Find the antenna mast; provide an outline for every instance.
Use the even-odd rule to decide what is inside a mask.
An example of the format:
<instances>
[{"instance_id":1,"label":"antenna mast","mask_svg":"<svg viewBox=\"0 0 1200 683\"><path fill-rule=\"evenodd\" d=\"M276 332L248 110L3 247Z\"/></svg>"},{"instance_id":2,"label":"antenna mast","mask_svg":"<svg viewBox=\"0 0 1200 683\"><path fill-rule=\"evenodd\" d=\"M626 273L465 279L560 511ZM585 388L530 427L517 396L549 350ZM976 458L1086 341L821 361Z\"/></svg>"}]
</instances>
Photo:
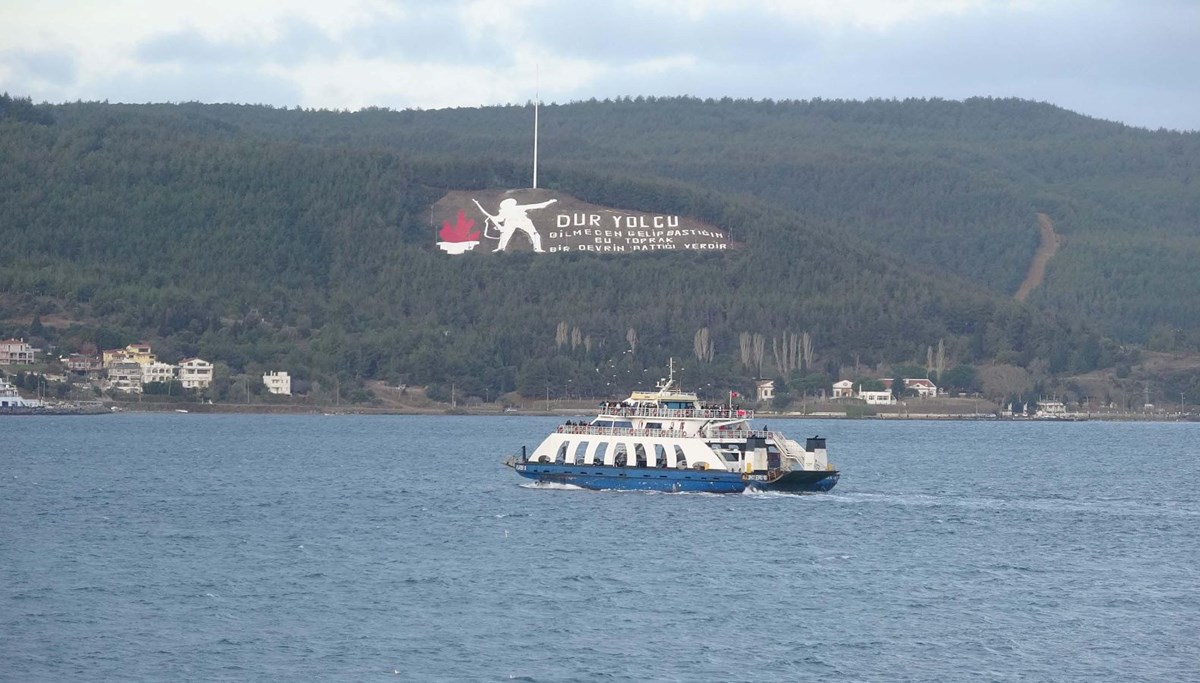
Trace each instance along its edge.
<instances>
[{"instance_id":1,"label":"antenna mast","mask_svg":"<svg viewBox=\"0 0 1200 683\"><path fill-rule=\"evenodd\" d=\"M533 167L532 188L537 190L538 186L537 175L538 153L538 140L540 92L540 85L539 81L540 75L538 67L535 67L535 94L533 152Z\"/></svg>"}]
</instances>

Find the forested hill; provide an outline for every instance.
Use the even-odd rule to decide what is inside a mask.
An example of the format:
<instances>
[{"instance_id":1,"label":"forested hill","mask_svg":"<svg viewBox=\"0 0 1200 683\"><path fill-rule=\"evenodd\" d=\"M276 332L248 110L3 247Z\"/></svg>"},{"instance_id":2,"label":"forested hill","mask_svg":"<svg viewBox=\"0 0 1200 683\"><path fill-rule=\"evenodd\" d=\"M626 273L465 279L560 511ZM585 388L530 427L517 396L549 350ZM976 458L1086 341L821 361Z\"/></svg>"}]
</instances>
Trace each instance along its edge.
<instances>
[{"instance_id":1,"label":"forested hill","mask_svg":"<svg viewBox=\"0 0 1200 683\"><path fill-rule=\"evenodd\" d=\"M302 381L351 383L365 379L457 385L462 395L487 395L519 388L528 393L605 395L641 382L643 369L663 366L667 357L688 358L685 376L694 385L737 385L762 374L837 377L842 367L925 362L931 349L944 342L947 364L994 361L1080 372L1112 361L1110 347L1073 311L1044 313L1009 299L1036 245L1036 209L1056 215L1073 248L1072 215L1122 215L1097 186L1073 195L1021 194L1032 186L1015 153L972 166L985 143L1005 147L1003 108L1028 109L1048 120L1017 125L1032 145L1038 128L1089 130L1106 145L1110 135L1152 147L1168 140L1190 151L1194 137L1114 128L1042 106L1019 103L763 103L678 100L589 103L550 108L544 117L542 183L595 204L692 216L729 231L745 248L716 254L655 253L630 256L503 254L445 255L434 248L428 208L450 189L519 188L528 184L529 111L520 107L438 112L312 112L241 106L77 104L47 107L5 97L0 119L0 336L38 334L64 351L150 340L165 361L195 354L219 362L225 377L286 368ZM982 108L978 134L946 135L909 107ZM812 363L776 362L772 347L807 331L813 343ZM894 123L833 114L874 108L898 112ZM958 246L930 248L956 236L953 206L965 216ZM1163 234L1186 237L1163 208ZM1045 304L1059 273L1051 263L1048 292L1030 299ZM914 135L902 143L890 139L907 127ZM914 172L892 179L899 166Z\"/></svg>"},{"instance_id":2,"label":"forested hill","mask_svg":"<svg viewBox=\"0 0 1200 683\"><path fill-rule=\"evenodd\" d=\"M1050 105L1014 99L829 101L772 102L768 101L629 98L542 107L541 162L545 173L572 170L675 179L708 190L751 196L771 206L791 209L814 223L846 231L916 263L929 272L958 274L1000 294L1015 294L1038 244L1038 212L1048 215L1065 242L1030 301L1038 306L1086 316L1121 341L1200 348L1200 279L1190 276L1200 254L1200 192L1193 182L1200 159L1200 134L1145 130L1088 118ZM433 111L305 111L234 105L109 106L78 104L50 108L61 124L100 127L105 117L168 118L210 135L296 142L327 147L389 150L410 157L530 164L532 110L530 105Z\"/></svg>"}]
</instances>

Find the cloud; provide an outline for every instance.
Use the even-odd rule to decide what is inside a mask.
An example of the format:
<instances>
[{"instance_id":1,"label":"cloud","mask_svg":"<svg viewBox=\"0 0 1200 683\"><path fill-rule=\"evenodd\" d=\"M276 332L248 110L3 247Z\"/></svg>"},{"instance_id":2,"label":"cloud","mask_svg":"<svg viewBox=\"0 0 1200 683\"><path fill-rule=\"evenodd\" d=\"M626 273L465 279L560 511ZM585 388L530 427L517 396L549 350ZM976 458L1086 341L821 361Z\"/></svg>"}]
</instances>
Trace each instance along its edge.
<instances>
[{"instance_id":1,"label":"cloud","mask_svg":"<svg viewBox=\"0 0 1200 683\"><path fill-rule=\"evenodd\" d=\"M594 83L569 93L570 97L689 94L704 97L813 98L1014 96L1057 103L1083 113L1145 125L1200 129L1200 94L1191 83L1200 66L1200 4L1166 1L1148 3L1135 12L1112 2L1086 10L1071 2L1037 6L990 4L964 11L898 18L886 29L849 25L827 30L793 16L758 8L729 13L722 9L694 15L653 10L634 13L640 2L621 0L614 4L592 7L578 24L548 36L544 45L553 53L603 64L607 67ZM545 33L567 21L569 11L562 9L536 18ZM657 71L642 68L650 64L670 65Z\"/></svg>"},{"instance_id":2,"label":"cloud","mask_svg":"<svg viewBox=\"0 0 1200 683\"><path fill-rule=\"evenodd\" d=\"M638 95L726 96L781 99L826 98L1015 96L1055 103L1085 114L1147 126L1200 129L1200 91L1192 84L1200 64L1200 3L1189 0L856 0L610 0L606 2L551 0L346 0L337 6L314 0L214 0L203 12L190 4L132 0L105 6L64 0L44 8L29 3L0 6L0 24L6 24L6 49L0 52L0 87L49 100L146 98L140 101L230 99L331 108L354 108L371 105L431 108L519 102L532 98L536 71L545 101Z\"/></svg>"},{"instance_id":3,"label":"cloud","mask_svg":"<svg viewBox=\"0 0 1200 683\"><path fill-rule=\"evenodd\" d=\"M1061 6L1052 11L993 12L926 21L907 27L911 30L873 38L860 34L849 37L829 54L830 63L810 84L834 96L869 97L940 96L958 98L973 96L1014 96L1051 102L1091 115L1149 125L1200 128L1200 95L1191 84L1194 74L1200 71L1200 56L1193 46L1200 40L1200 7L1165 1L1147 4L1142 12L1130 13L1108 6L1083 14ZM1193 116L1169 119L1145 109L1149 93L1161 104L1187 102Z\"/></svg>"},{"instance_id":4,"label":"cloud","mask_svg":"<svg viewBox=\"0 0 1200 683\"><path fill-rule=\"evenodd\" d=\"M815 26L754 6L736 10L721 8L698 14L691 14L665 6L649 6L635 0L615 0L609 3L559 4L529 16L530 31L546 51L575 58L598 60L612 66L688 56L697 63L738 63L766 68L779 63L793 63L811 53L813 46L822 42L822 35Z\"/></svg>"},{"instance_id":5,"label":"cloud","mask_svg":"<svg viewBox=\"0 0 1200 683\"><path fill-rule=\"evenodd\" d=\"M514 55L503 35L480 34L464 14L464 8L451 4L420 5L402 14L378 14L348 30L343 40L357 56L368 59L398 59L420 63L457 64L476 63L481 65L511 63Z\"/></svg>"},{"instance_id":6,"label":"cloud","mask_svg":"<svg viewBox=\"0 0 1200 683\"><path fill-rule=\"evenodd\" d=\"M133 51L134 57L144 64L174 64L200 66L243 64L275 64L327 59L337 56L343 49L331 37L311 23L297 17L283 17L276 24L273 36L258 40L231 38L217 39L209 38L198 30L190 27L154 35L140 42Z\"/></svg>"},{"instance_id":7,"label":"cloud","mask_svg":"<svg viewBox=\"0 0 1200 683\"><path fill-rule=\"evenodd\" d=\"M9 50L0 55L0 59L10 72L10 77L13 82L23 82L38 83L53 87L68 86L76 81L78 70L76 59L68 52L59 52L44 50Z\"/></svg>"}]
</instances>

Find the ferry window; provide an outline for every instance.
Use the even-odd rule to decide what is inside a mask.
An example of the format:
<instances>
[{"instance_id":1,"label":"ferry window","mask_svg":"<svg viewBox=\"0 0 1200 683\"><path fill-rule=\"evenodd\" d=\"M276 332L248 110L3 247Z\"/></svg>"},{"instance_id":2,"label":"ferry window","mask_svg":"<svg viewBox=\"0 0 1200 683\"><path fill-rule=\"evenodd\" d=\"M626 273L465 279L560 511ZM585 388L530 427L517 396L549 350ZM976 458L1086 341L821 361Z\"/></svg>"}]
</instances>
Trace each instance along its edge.
<instances>
[{"instance_id":1,"label":"ferry window","mask_svg":"<svg viewBox=\"0 0 1200 683\"><path fill-rule=\"evenodd\" d=\"M576 447L572 463L575 464L584 464L584 459L588 445L588 441L580 441Z\"/></svg>"},{"instance_id":2,"label":"ferry window","mask_svg":"<svg viewBox=\"0 0 1200 683\"><path fill-rule=\"evenodd\" d=\"M617 466L626 466L628 463L628 449L624 443L617 443L615 446L613 464Z\"/></svg>"},{"instance_id":3,"label":"ferry window","mask_svg":"<svg viewBox=\"0 0 1200 683\"><path fill-rule=\"evenodd\" d=\"M648 429L662 429L662 423L656 422L647 422L645 426L647 430Z\"/></svg>"},{"instance_id":4,"label":"ferry window","mask_svg":"<svg viewBox=\"0 0 1200 683\"><path fill-rule=\"evenodd\" d=\"M608 444L602 441L598 445L593 457L593 463L598 464L612 464L605 461Z\"/></svg>"},{"instance_id":5,"label":"ferry window","mask_svg":"<svg viewBox=\"0 0 1200 683\"><path fill-rule=\"evenodd\" d=\"M567 449L567 443L565 442L560 445L553 462L561 464L565 462L565 460Z\"/></svg>"},{"instance_id":6,"label":"ferry window","mask_svg":"<svg viewBox=\"0 0 1200 683\"><path fill-rule=\"evenodd\" d=\"M612 426L618 428L632 428L632 421L614 421Z\"/></svg>"},{"instance_id":7,"label":"ferry window","mask_svg":"<svg viewBox=\"0 0 1200 683\"><path fill-rule=\"evenodd\" d=\"M647 452L644 445L638 442L635 446L635 464L639 467L646 467L648 464Z\"/></svg>"},{"instance_id":8,"label":"ferry window","mask_svg":"<svg viewBox=\"0 0 1200 683\"><path fill-rule=\"evenodd\" d=\"M613 423L609 420L602 420L596 419L598 420L593 421L592 426L599 427L612 427Z\"/></svg>"},{"instance_id":9,"label":"ferry window","mask_svg":"<svg viewBox=\"0 0 1200 683\"><path fill-rule=\"evenodd\" d=\"M675 466L679 468L687 468L687 459L681 447L677 445L674 446L675 458Z\"/></svg>"},{"instance_id":10,"label":"ferry window","mask_svg":"<svg viewBox=\"0 0 1200 683\"><path fill-rule=\"evenodd\" d=\"M667 463L665 447L659 443L654 446L654 461L653 466L660 467L666 467Z\"/></svg>"}]
</instances>

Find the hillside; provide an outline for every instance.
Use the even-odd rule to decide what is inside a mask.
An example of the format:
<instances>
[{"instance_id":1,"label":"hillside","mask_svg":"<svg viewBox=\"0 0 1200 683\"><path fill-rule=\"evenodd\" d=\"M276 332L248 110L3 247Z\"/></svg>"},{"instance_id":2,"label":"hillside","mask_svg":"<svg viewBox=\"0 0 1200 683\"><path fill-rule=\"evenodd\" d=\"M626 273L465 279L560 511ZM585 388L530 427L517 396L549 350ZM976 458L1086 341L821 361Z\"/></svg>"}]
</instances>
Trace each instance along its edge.
<instances>
[{"instance_id":1,"label":"hillside","mask_svg":"<svg viewBox=\"0 0 1200 683\"><path fill-rule=\"evenodd\" d=\"M1086 317L1119 341L1175 348L1200 349L1200 283L1190 272L1200 253L1200 192L1192 185L1200 164L1200 134L1143 130L1084 117L1047 104L1011 99L829 101L770 101L628 98L545 106L542 111L542 167L547 181L568 170L672 179L724 194L751 197L897 253L931 273L953 273L1000 294L1015 295L1039 244L1038 212L1047 214L1068 246L1058 253L1030 302L1037 306ZM354 112L303 111L234 105L109 106L79 104L50 108L60 123L99 127L103 118L117 115L164 119L216 136L244 136L338 148L389 150L405 156L529 166L532 111L528 106L399 112L377 109Z\"/></svg>"},{"instance_id":2,"label":"hillside","mask_svg":"<svg viewBox=\"0 0 1200 683\"><path fill-rule=\"evenodd\" d=\"M824 109L864 105L812 103L817 113L796 114L801 105L680 101L571 104L547 115L545 184L597 205L688 215L727 230L744 248L726 253L652 253L622 258L573 253L446 256L434 248L429 208L448 191L526 186L527 111L520 107L440 112L310 112L234 106L81 104L25 108L0 120L0 284L0 335L39 334L62 350L121 345L145 337L167 361L194 354L216 360L225 391L237 377L285 366L302 382L359 386L367 380L428 384L480 396L518 389L530 395L602 395L643 382L643 370L664 366L667 357L688 358L684 378L696 387L744 386L754 374L783 374L773 359L772 342L807 331L815 341L815 359L797 372L835 377L842 369L923 362L944 341L949 364L997 361L1077 373L1112 364L1117 352L1073 312L1045 313L1010 300L1038 244L1034 225L1006 225L1032 209L1017 182L988 184L995 170L971 167L969 154L931 163L930 150L969 144L951 139L924 147L910 140L911 168L935 170L923 186L866 150L886 149L893 161L905 155L883 123L837 121ZM849 212L833 217L861 185L892 183L858 199L859 217L880 209L871 196L892 197L887 225L924 225L931 210L948 214L928 236L864 230ZM826 180L809 185L777 175L803 165ZM827 164L810 153L800 165L790 156L806 144L825 150ZM936 242L960 260L945 264L920 247ZM742 336L762 338L758 359L745 357ZM1056 256L1041 290L1053 288L1065 248ZM696 344L701 334L713 343L711 360ZM852 128L862 133L854 144L837 142ZM751 125L773 116L775 127ZM810 207L799 196L823 199Z\"/></svg>"}]
</instances>

